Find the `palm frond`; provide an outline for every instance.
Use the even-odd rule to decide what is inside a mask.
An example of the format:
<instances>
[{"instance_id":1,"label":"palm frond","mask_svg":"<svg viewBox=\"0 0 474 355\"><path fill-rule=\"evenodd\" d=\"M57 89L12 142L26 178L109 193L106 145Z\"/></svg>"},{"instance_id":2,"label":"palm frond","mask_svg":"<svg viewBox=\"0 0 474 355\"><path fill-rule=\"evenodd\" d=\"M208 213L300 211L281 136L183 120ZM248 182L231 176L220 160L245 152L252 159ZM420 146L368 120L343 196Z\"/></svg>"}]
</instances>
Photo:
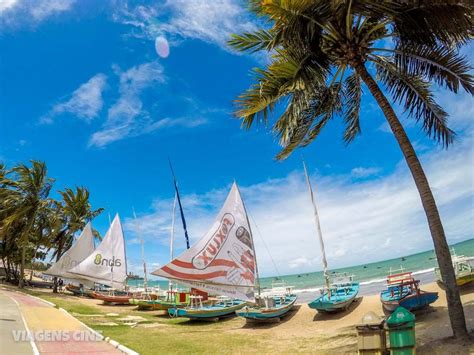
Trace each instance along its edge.
<instances>
[{"instance_id":1,"label":"palm frond","mask_svg":"<svg viewBox=\"0 0 474 355\"><path fill-rule=\"evenodd\" d=\"M227 42L230 46L236 50L241 51L245 51L254 52L262 50L266 50L269 51L275 48L277 43L278 43L278 39L272 31L263 29L259 29L253 32L247 32L240 35L236 34L231 35L231 39Z\"/></svg>"},{"instance_id":2,"label":"palm frond","mask_svg":"<svg viewBox=\"0 0 474 355\"><path fill-rule=\"evenodd\" d=\"M474 78L470 73L473 69L466 58L458 54L456 50L441 46L402 45L400 42L394 50L394 56L395 62L401 71L405 71L413 75L419 75L446 87L457 94L461 85L469 94L474 94Z\"/></svg>"},{"instance_id":3,"label":"palm frond","mask_svg":"<svg viewBox=\"0 0 474 355\"><path fill-rule=\"evenodd\" d=\"M416 121L421 121L423 128L427 135L442 143L446 147L454 141L455 133L447 125L448 114L436 103L430 90L430 84L422 79L420 76L415 76L408 73L400 71L394 63L384 58L373 58L377 68L377 74L380 81L384 83L394 100L403 106L408 114L416 119Z\"/></svg>"},{"instance_id":4,"label":"palm frond","mask_svg":"<svg viewBox=\"0 0 474 355\"><path fill-rule=\"evenodd\" d=\"M352 142L357 135L361 132L360 126L360 122L359 118L362 94L361 79L358 74L355 72L348 76L345 80L344 85L345 107L344 122L345 120L346 127L343 138L346 143Z\"/></svg>"},{"instance_id":5,"label":"palm frond","mask_svg":"<svg viewBox=\"0 0 474 355\"><path fill-rule=\"evenodd\" d=\"M307 106L304 109L294 112L287 110L280 118L274 128L274 132L280 137L280 143L283 147L282 151L275 156L279 160L286 159L296 148L307 145L314 141L327 123L338 114L342 112L342 103L341 86L339 82L330 87L320 87L314 90L314 96L309 99L304 97ZM290 102L288 109L292 106ZM305 95L303 92L299 94Z\"/></svg>"},{"instance_id":6,"label":"palm frond","mask_svg":"<svg viewBox=\"0 0 474 355\"><path fill-rule=\"evenodd\" d=\"M473 34L472 11L468 6L461 1L452 2L444 1L413 1L406 1L402 9L393 15L394 31L397 32L402 43L407 44L414 43L436 45L438 42L448 46L459 46L468 43Z\"/></svg>"}]
</instances>

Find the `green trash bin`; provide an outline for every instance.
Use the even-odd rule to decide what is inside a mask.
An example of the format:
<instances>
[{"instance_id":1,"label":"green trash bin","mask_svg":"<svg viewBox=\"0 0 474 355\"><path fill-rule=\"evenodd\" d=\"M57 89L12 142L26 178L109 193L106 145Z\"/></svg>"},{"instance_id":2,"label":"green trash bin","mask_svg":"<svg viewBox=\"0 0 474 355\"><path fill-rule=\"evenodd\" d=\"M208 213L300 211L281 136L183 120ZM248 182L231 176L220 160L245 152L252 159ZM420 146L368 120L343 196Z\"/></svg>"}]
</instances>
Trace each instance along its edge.
<instances>
[{"instance_id":1,"label":"green trash bin","mask_svg":"<svg viewBox=\"0 0 474 355\"><path fill-rule=\"evenodd\" d=\"M388 328L390 344L390 353L393 355L411 355L415 354L415 346L416 342L415 335L415 316L403 307L398 307L387 320L386 324Z\"/></svg>"}]
</instances>

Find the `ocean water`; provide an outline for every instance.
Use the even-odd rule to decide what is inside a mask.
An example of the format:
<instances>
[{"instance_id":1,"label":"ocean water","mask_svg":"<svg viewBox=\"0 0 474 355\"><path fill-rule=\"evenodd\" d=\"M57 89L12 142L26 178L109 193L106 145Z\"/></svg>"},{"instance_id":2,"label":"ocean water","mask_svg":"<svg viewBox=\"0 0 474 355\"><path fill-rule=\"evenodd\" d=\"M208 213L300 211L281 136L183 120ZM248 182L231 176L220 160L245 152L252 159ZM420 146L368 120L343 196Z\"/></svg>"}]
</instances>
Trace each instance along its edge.
<instances>
[{"instance_id":1,"label":"ocean water","mask_svg":"<svg viewBox=\"0 0 474 355\"><path fill-rule=\"evenodd\" d=\"M412 271L416 278L420 280L421 284L431 282L435 280L434 268L437 267L437 261L435 255L434 250L430 250L424 252L383 261L343 268L331 270L331 272L342 273L347 273L354 276L354 280L361 283L360 295L364 295L375 294L385 289L385 281L390 269L400 269L401 266L406 271ZM299 294L298 299L302 302L308 301L315 297L321 287L324 283L323 273L320 271L316 272L288 275L283 275L279 277L265 277L260 279L261 288L270 288L273 281L283 280L286 284L294 287L295 292ZM454 249L457 255L474 255L474 239L471 239L449 246ZM163 289L167 288L168 282L164 280L149 280L149 286L159 286ZM129 285L137 286L144 283L138 280L130 280Z\"/></svg>"}]
</instances>

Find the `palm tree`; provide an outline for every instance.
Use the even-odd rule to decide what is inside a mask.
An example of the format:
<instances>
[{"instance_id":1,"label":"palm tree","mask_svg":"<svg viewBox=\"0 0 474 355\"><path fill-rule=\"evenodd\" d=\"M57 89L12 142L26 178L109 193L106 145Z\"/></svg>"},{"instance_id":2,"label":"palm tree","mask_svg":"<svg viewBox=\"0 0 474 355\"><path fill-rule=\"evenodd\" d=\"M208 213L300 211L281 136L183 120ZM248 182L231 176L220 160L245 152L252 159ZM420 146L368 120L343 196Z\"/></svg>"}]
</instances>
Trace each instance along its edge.
<instances>
[{"instance_id":1,"label":"palm tree","mask_svg":"<svg viewBox=\"0 0 474 355\"><path fill-rule=\"evenodd\" d=\"M47 169L45 163L33 160L30 167L24 164L20 164L14 167L10 172L15 177L12 179L2 179L2 197L4 197L4 202L2 211L5 215L2 221L2 229L7 231L11 229L17 228L18 234L16 237L17 244L21 251L19 286L21 289L24 285L24 271L26 258L26 254L35 221L37 216L42 209L47 208L49 203L48 196L53 184L53 180L47 177Z\"/></svg>"},{"instance_id":2,"label":"palm tree","mask_svg":"<svg viewBox=\"0 0 474 355\"><path fill-rule=\"evenodd\" d=\"M427 179L415 151L386 94L403 107L409 115L421 124L426 134L447 147L454 140L454 133L447 125L448 114L436 103L431 91L431 81L456 93L461 87L469 93L474 94L473 79L469 72L471 68L467 60L458 53L459 48L468 42L472 33L471 9L460 1L364 0L250 0L250 9L262 19L263 27L255 31L234 36L228 43L239 51L269 51L270 63L266 68L255 69L256 83L237 98L237 114L246 128L250 128L256 121L268 125L270 115L279 104L286 109L271 127L283 148L276 158L284 159L298 147L303 147L313 142L328 122L335 117L342 117L346 127L343 138L348 144L361 132L359 116L363 82L380 107L401 149L416 184L428 222L442 276L446 287L449 314L454 337L467 337L466 324L447 242L437 207Z\"/></svg>"},{"instance_id":3,"label":"palm tree","mask_svg":"<svg viewBox=\"0 0 474 355\"><path fill-rule=\"evenodd\" d=\"M57 262L60 258L72 245L75 233L80 230L90 221L100 214L105 209L101 208L93 210L89 200L90 194L86 188L82 187L77 187L75 192L69 188L59 192L62 197L62 201L55 203L56 217L52 218L56 221L56 227L52 228L56 230L56 236L53 240L52 246L56 248L52 256ZM54 285L53 292L57 292L57 279L54 277Z\"/></svg>"}]
</instances>

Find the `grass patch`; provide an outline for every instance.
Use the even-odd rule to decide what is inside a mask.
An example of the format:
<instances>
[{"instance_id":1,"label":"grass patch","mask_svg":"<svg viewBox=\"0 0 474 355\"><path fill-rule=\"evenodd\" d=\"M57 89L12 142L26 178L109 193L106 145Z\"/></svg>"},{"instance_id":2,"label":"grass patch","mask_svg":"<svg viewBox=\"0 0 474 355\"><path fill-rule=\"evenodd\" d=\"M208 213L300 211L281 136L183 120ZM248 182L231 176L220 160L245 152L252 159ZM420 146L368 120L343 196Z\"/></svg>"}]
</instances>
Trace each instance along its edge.
<instances>
[{"instance_id":1,"label":"grass patch","mask_svg":"<svg viewBox=\"0 0 474 355\"><path fill-rule=\"evenodd\" d=\"M245 321L240 318L236 318L215 322L191 322L184 318L170 318L164 312L152 311L147 312L139 311L132 307L105 307L94 302L86 302L74 297L61 294L55 294L32 290L26 292L42 298L72 313L80 320L92 328L143 355L154 354L263 354L319 353L323 354L338 353L354 353L356 350L355 335L343 333L336 336L323 336L319 334L307 334L303 336L294 336L265 327L245 330ZM117 320L127 316L139 316L143 318L136 326L132 327ZM113 322L119 324L115 326L103 325L107 322ZM116 317L107 316L106 313L118 313Z\"/></svg>"}]
</instances>

